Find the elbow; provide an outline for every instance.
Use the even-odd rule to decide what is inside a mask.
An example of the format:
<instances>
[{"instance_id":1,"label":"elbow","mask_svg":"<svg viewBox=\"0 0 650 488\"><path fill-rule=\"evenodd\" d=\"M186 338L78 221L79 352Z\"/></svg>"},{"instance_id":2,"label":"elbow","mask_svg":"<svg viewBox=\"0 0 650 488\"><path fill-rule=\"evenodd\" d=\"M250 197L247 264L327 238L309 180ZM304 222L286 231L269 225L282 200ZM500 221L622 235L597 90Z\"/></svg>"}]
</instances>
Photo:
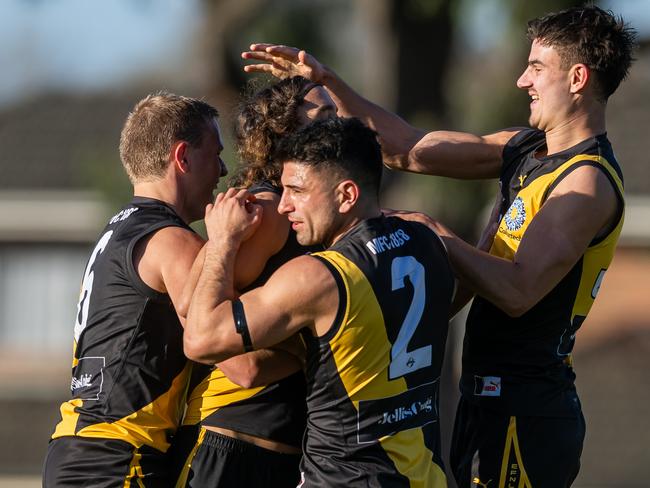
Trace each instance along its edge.
<instances>
[{"instance_id":1,"label":"elbow","mask_svg":"<svg viewBox=\"0 0 650 488\"><path fill-rule=\"evenodd\" d=\"M262 386L261 377L261 372L256 362L251 359L249 355L242 355L237 358L235 363L219 364L218 366L230 381L245 389L253 388L258 386Z\"/></svg>"},{"instance_id":2,"label":"elbow","mask_svg":"<svg viewBox=\"0 0 650 488\"><path fill-rule=\"evenodd\" d=\"M189 311L190 301L189 296L188 298L182 297L178 304L177 304L175 308L176 308L177 315L183 319L187 319L187 316Z\"/></svg>"},{"instance_id":3,"label":"elbow","mask_svg":"<svg viewBox=\"0 0 650 488\"><path fill-rule=\"evenodd\" d=\"M235 374L231 374L227 375L229 380L241 387L245 389L248 389L260 386L256 380L256 374L249 371L239 371Z\"/></svg>"},{"instance_id":4,"label":"elbow","mask_svg":"<svg viewBox=\"0 0 650 488\"><path fill-rule=\"evenodd\" d=\"M383 159L384 165L388 168L392 170L404 171L408 170L408 156L404 154L384 154Z\"/></svg>"},{"instance_id":5,"label":"elbow","mask_svg":"<svg viewBox=\"0 0 650 488\"><path fill-rule=\"evenodd\" d=\"M199 335L193 333L186 329L183 335L183 350L186 357L191 360L203 364L214 365L218 359L217 355L219 351L212 350L205 339Z\"/></svg>"},{"instance_id":6,"label":"elbow","mask_svg":"<svg viewBox=\"0 0 650 488\"><path fill-rule=\"evenodd\" d=\"M519 318L529 311L537 302L537 300L532 300L530 294L520 289L510 294L510 296L505 298L500 306L500 307L504 313L513 318Z\"/></svg>"},{"instance_id":7,"label":"elbow","mask_svg":"<svg viewBox=\"0 0 650 488\"><path fill-rule=\"evenodd\" d=\"M185 356L189 359L196 362L206 364L214 364L206 360L205 355L203 350L200 346L200 342L197 341L192 338L188 338L188 334L185 334L183 341L183 348Z\"/></svg>"},{"instance_id":8,"label":"elbow","mask_svg":"<svg viewBox=\"0 0 650 488\"><path fill-rule=\"evenodd\" d=\"M522 305L512 303L508 303L501 307L503 311L511 318L518 318L524 315L530 308Z\"/></svg>"}]
</instances>

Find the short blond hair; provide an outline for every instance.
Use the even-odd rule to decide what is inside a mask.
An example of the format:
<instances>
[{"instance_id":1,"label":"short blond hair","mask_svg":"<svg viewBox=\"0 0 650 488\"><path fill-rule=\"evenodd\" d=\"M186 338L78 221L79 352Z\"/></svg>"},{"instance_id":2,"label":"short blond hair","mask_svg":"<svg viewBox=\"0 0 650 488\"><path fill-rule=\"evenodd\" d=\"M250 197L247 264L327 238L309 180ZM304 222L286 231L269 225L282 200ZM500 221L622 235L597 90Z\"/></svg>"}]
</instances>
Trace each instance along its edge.
<instances>
[{"instance_id":1,"label":"short blond hair","mask_svg":"<svg viewBox=\"0 0 650 488\"><path fill-rule=\"evenodd\" d=\"M132 183L151 181L161 178L166 171L169 164L169 153L174 143L182 140L193 146L199 146L202 141L202 135L208 126L218 115L218 111L205 101L164 92L158 92L147 96L136 104L127 118L121 133L119 150L122 163Z\"/></svg>"}]
</instances>

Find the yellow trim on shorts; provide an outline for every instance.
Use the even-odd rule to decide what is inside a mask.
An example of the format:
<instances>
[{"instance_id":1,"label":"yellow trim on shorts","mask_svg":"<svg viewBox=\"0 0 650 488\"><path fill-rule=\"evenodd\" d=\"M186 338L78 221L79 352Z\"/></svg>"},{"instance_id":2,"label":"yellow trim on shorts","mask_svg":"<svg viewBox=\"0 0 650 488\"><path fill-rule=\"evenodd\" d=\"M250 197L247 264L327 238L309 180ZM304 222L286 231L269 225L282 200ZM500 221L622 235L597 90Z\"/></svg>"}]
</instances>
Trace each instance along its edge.
<instances>
[{"instance_id":1,"label":"yellow trim on shorts","mask_svg":"<svg viewBox=\"0 0 650 488\"><path fill-rule=\"evenodd\" d=\"M129 466L129 471L125 479L124 488L131 488L132 486L136 486L139 488L146 488L143 480L144 476L140 462L142 456L137 448L134 451L132 459ZM131 485L134 480L136 484Z\"/></svg>"},{"instance_id":2,"label":"yellow trim on shorts","mask_svg":"<svg viewBox=\"0 0 650 488\"><path fill-rule=\"evenodd\" d=\"M183 469L180 473L177 481L174 488L184 488L187 482L192 464L194 458L205 437L206 432L205 428L201 427L195 445L188 455L184 463Z\"/></svg>"},{"instance_id":3,"label":"yellow trim on shorts","mask_svg":"<svg viewBox=\"0 0 650 488\"><path fill-rule=\"evenodd\" d=\"M504 449L500 478L498 488L514 487L521 488L532 488L532 486L526 472L520 450L519 445L516 428L516 417L511 415L510 419ZM511 458L514 454L514 459Z\"/></svg>"}]
</instances>

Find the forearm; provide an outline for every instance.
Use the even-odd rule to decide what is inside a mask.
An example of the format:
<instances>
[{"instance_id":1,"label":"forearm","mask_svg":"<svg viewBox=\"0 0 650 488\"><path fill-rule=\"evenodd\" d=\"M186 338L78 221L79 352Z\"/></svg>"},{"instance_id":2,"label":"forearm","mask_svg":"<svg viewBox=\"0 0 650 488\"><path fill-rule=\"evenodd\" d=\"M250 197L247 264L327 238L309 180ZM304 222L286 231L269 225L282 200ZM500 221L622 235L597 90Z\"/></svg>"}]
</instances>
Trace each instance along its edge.
<instances>
[{"instance_id":1,"label":"forearm","mask_svg":"<svg viewBox=\"0 0 650 488\"><path fill-rule=\"evenodd\" d=\"M184 286L178 306L176 307L177 313L182 320L187 318L193 294L198 282L202 270L205 257L205 244L199 252L192 266L188 277Z\"/></svg>"},{"instance_id":2,"label":"forearm","mask_svg":"<svg viewBox=\"0 0 650 488\"><path fill-rule=\"evenodd\" d=\"M209 240L205 247L205 255L202 268L191 300L184 335L185 354L192 359L200 362L213 364L224 357L214 355L213 346L222 344L219 327L224 321L215 316L217 308L227 300L232 300L235 295L233 282L234 276L234 264L239 244L225 237L217 242Z\"/></svg>"},{"instance_id":3,"label":"forearm","mask_svg":"<svg viewBox=\"0 0 650 488\"><path fill-rule=\"evenodd\" d=\"M263 349L261 350L252 352L234 357L217 365L226 376L233 382L245 388L251 388L267 385L278 381L302 369L302 364L298 357L283 350L271 349Z\"/></svg>"},{"instance_id":4,"label":"forearm","mask_svg":"<svg viewBox=\"0 0 650 488\"><path fill-rule=\"evenodd\" d=\"M448 250L452 266L457 277L468 291L480 295L511 316L520 316L528 307L530 295L527 291L528 287L521 266L514 262L488 254L475 248L455 236L447 236L443 237Z\"/></svg>"},{"instance_id":5,"label":"forearm","mask_svg":"<svg viewBox=\"0 0 650 488\"><path fill-rule=\"evenodd\" d=\"M332 97L338 108L338 115L346 117L354 116L360 119L379 134L384 161L389 167L397 169L408 170L408 159L410 151L426 133L413 127L397 115L371 102L359 94L329 68L325 68L322 82Z\"/></svg>"}]
</instances>

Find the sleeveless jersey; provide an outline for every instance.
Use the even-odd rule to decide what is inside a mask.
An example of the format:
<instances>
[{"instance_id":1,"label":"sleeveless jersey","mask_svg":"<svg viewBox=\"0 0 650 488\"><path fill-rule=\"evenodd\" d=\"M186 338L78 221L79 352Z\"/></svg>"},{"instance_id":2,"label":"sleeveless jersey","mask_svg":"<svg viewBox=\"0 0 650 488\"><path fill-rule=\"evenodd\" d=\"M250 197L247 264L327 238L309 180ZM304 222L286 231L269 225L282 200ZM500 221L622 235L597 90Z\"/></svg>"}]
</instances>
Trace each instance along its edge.
<instances>
[{"instance_id":1,"label":"sleeveless jersey","mask_svg":"<svg viewBox=\"0 0 650 488\"><path fill-rule=\"evenodd\" d=\"M193 425L199 422L203 425L224 428L297 447L300 447L306 423L306 394L304 373L300 371L267 386L245 389L229 380L218 367L195 366L196 371L192 376L192 385L187 402L187 410L182 425ZM311 249L300 246L296 240L295 233L292 229L284 246L279 252L270 258L260 276L243 292L263 285L276 269L294 257L305 254ZM249 189L253 193L268 191L281 194L280 189L267 182L263 182Z\"/></svg>"},{"instance_id":2,"label":"sleeveless jersey","mask_svg":"<svg viewBox=\"0 0 650 488\"><path fill-rule=\"evenodd\" d=\"M533 129L522 131L513 137L504 150L504 163L500 180L503 200L501 212L502 216L490 253L506 259L512 260L527 229L549 194L564 177L581 166L590 165L604 171L619 197L620 216L602 238L593 240L577 263L543 299L520 317L512 318L479 295L475 298L468 317L464 345L461 391L469 401L480 402L483 406L501 410L513 415L541 415L558 416L573 415L578 405L574 384L575 375L571 366L571 355L576 333L588 314L613 255L623 222L623 180L621 171L605 135L590 138L567 150L549 156L535 157L536 152L545 149L545 134Z\"/></svg>"},{"instance_id":3,"label":"sleeveless jersey","mask_svg":"<svg viewBox=\"0 0 650 488\"><path fill-rule=\"evenodd\" d=\"M446 487L441 457L438 404L439 381L447 334L450 305L454 291L454 279L444 247L438 236L421 224L384 216L363 221L327 250L313 255L327 266L336 280L339 292L339 309L331 329L321 338L305 332L307 345L308 421L301 465L303 486Z\"/></svg>"},{"instance_id":4,"label":"sleeveless jersey","mask_svg":"<svg viewBox=\"0 0 650 488\"><path fill-rule=\"evenodd\" d=\"M133 264L133 250L139 240L159 229L171 226L181 227L193 232L172 209L163 202L147 198L135 197L132 202L111 218L101 235L86 265L75 324L71 390L72 398L61 405L61 419L52 437L75 436L123 440L136 447L145 445L165 453L169 446L169 437L176 429L180 421L187 386L189 366L183 353L182 328L168 295L152 289L141 280Z\"/></svg>"}]
</instances>

